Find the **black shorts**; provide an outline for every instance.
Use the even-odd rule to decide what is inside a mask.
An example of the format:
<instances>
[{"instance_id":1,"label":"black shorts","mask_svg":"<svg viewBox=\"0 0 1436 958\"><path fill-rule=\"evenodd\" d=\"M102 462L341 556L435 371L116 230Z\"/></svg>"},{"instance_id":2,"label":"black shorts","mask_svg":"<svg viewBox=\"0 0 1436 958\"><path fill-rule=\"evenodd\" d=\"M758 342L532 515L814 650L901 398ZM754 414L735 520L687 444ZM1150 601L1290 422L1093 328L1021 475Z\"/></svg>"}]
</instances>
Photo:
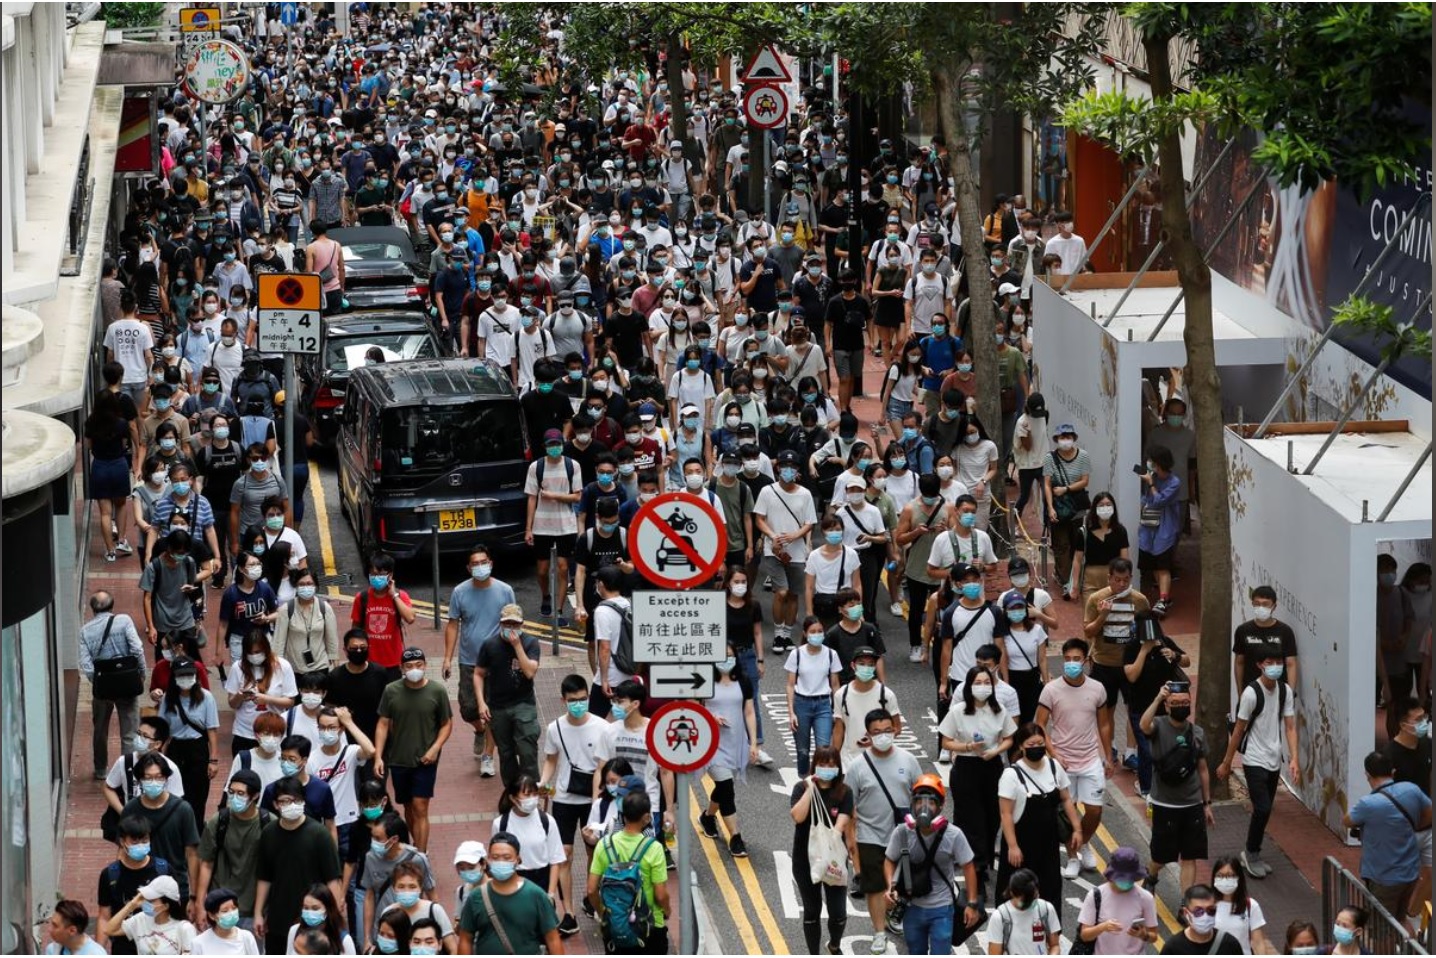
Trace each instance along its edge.
<instances>
[{"instance_id":1,"label":"black shorts","mask_svg":"<svg viewBox=\"0 0 1436 958\"><path fill-rule=\"evenodd\" d=\"M1205 860L1208 856L1208 839L1203 806L1171 807L1153 804L1152 809L1152 828L1150 844L1151 857L1154 862L1165 864L1181 861Z\"/></svg>"},{"instance_id":2,"label":"black shorts","mask_svg":"<svg viewBox=\"0 0 1436 958\"><path fill-rule=\"evenodd\" d=\"M1144 572L1171 571L1175 550L1175 544L1166 551L1159 553L1139 552L1138 569Z\"/></svg>"},{"instance_id":3,"label":"black shorts","mask_svg":"<svg viewBox=\"0 0 1436 958\"><path fill-rule=\"evenodd\" d=\"M860 878L859 887L864 894L874 894L887 891L888 886L885 871L885 855L886 847L882 845L858 843Z\"/></svg>"},{"instance_id":4,"label":"black shorts","mask_svg":"<svg viewBox=\"0 0 1436 958\"><path fill-rule=\"evenodd\" d=\"M387 769L392 783L395 804L406 805L414 798L430 799L434 796L437 773L437 762L426 766L408 767L391 767Z\"/></svg>"},{"instance_id":5,"label":"black shorts","mask_svg":"<svg viewBox=\"0 0 1436 958\"><path fill-rule=\"evenodd\" d=\"M536 558L543 560L548 558L551 546L556 547L556 553L558 558L566 560L572 557L576 543L577 535L562 535L552 536L535 534L533 538Z\"/></svg>"},{"instance_id":6,"label":"black shorts","mask_svg":"<svg viewBox=\"0 0 1436 958\"><path fill-rule=\"evenodd\" d=\"M562 844L566 846L573 846L577 832L586 822L591 810L591 803L578 804L550 802L550 813L558 829Z\"/></svg>"},{"instance_id":7,"label":"black shorts","mask_svg":"<svg viewBox=\"0 0 1436 958\"><path fill-rule=\"evenodd\" d=\"M1124 670L1118 666L1105 665L1093 662L1090 669L1090 676L1102 684L1106 692L1106 707L1115 708L1119 695L1126 688L1126 680Z\"/></svg>"}]
</instances>

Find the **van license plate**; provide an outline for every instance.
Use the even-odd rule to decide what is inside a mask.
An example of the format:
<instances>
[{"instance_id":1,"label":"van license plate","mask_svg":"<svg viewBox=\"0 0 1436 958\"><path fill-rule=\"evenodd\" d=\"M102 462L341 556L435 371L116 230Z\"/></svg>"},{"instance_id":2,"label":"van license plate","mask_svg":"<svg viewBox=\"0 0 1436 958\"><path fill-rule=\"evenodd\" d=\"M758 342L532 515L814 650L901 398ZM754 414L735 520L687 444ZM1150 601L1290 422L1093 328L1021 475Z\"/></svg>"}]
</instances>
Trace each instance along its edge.
<instances>
[{"instance_id":1,"label":"van license plate","mask_svg":"<svg viewBox=\"0 0 1436 958\"><path fill-rule=\"evenodd\" d=\"M477 523L474 509L443 510L439 511L439 532L445 532L472 531L477 529Z\"/></svg>"}]
</instances>

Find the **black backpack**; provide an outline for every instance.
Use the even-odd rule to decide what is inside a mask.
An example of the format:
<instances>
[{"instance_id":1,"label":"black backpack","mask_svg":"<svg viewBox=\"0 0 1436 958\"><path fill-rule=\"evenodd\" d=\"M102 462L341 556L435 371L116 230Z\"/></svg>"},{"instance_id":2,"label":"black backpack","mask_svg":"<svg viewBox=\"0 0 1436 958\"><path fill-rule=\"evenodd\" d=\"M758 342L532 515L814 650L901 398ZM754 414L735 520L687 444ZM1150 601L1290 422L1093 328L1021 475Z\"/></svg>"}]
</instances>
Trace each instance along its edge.
<instances>
[{"instance_id":1,"label":"black backpack","mask_svg":"<svg viewBox=\"0 0 1436 958\"><path fill-rule=\"evenodd\" d=\"M633 659L633 632L631 608L626 609L611 600L605 600L599 604L611 608L620 615L621 622L619 642L612 655L613 664L622 672L628 675L638 675L638 668Z\"/></svg>"},{"instance_id":2,"label":"black backpack","mask_svg":"<svg viewBox=\"0 0 1436 958\"><path fill-rule=\"evenodd\" d=\"M1163 782L1175 786L1187 781L1197 768L1199 759L1195 738L1195 728L1189 721L1183 729L1176 731L1177 738L1175 747L1165 753L1155 764L1156 771Z\"/></svg>"},{"instance_id":3,"label":"black backpack","mask_svg":"<svg viewBox=\"0 0 1436 958\"><path fill-rule=\"evenodd\" d=\"M1246 687L1254 689L1255 695L1255 702L1253 710L1238 746L1238 751L1245 755L1251 733L1264 710L1266 696L1264 689L1260 687L1260 680L1254 680ZM1284 679L1278 682L1279 714L1284 713L1287 700L1287 685ZM1238 699L1238 710L1240 702Z\"/></svg>"}]
</instances>

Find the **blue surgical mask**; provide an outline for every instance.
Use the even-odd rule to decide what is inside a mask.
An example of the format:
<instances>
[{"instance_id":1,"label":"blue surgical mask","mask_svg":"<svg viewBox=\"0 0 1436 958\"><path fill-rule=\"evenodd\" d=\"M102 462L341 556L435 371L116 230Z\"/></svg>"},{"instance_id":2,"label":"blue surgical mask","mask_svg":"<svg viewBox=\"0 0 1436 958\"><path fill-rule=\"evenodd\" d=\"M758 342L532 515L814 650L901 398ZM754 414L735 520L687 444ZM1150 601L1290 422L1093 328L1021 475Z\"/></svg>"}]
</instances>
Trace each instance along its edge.
<instances>
[{"instance_id":1,"label":"blue surgical mask","mask_svg":"<svg viewBox=\"0 0 1436 958\"><path fill-rule=\"evenodd\" d=\"M871 681L876 677L876 670L875 666L869 665L860 665L854 667L854 673L859 680L864 682Z\"/></svg>"},{"instance_id":2,"label":"blue surgical mask","mask_svg":"<svg viewBox=\"0 0 1436 958\"><path fill-rule=\"evenodd\" d=\"M1334 925L1332 935L1334 941L1338 944L1345 945L1350 944L1356 939L1356 933L1354 929L1350 929L1339 925Z\"/></svg>"},{"instance_id":3,"label":"blue surgical mask","mask_svg":"<svg viewBox=\"0 0 1436 958\"><path fill-rule=\"evenodd\" d=\"M600 525L601 531L605 534L610 534L617 530L619 523L615 522L601 522Z\"/></svg>"},{"instance_id":4,"label":"blue surgical mask","mask_svg":"<svg viewBox=\"0 0 1436 958\"><path fill-rule=\"evenodd\" d=\"M323 924L326 917L326 910L322 909L301 909L301 919L304 925L308 927L317 927Z\"/></svg>"},{"instance_id":5,"label":"blue surgical mask","mask_svg":"<svg viewBox=\"0 0 1436 958\"><path fill-rule=\"evenodd\" d=\"M216 924L221 928L227 930L236 928L241 920L241 916L238 910L234 910L221 914L216 917Z\"/></svg>"},{"instance_id":6,"label":"blue surgical mask","mask_svg":"<svg viewBox=\"0 0 1436 958\"><path fill-rule=\"evenodd\" d=\"M615 475L611 473L599 473L597 476L597 480L600 485L607 486L612 485L615 480Z\"/></svg>"},{"instance_id":7,"label":"blue surgical mask","mask_svg":"<svg viewBox=\"0 0 1436 958\"><path fill-rule=\"evenodd\" d=\"M1026 608L1019 607L1006 610L1007 619L1012 622L1023 622L1027 616Z\"/></svg>"},{"instance_id":8,"label":"blue surgical mask","mask_svg":"<svg viewBox=\"0 0 1436 958\"><path fill-rule=\"evenodd\" d=\"M141 791L143 796L152 800L158 798L165 792L166 782L154 782L146 781L141 783Z\"/></svg>"},{"instance_id":9,"label":"blue surgical mask","mask_svg":"<svg viewBox=\"0 0 1436 958\"><path fill-rule=\"evenodd\" d=\"M250 468L252 473L262 473L267 471L267 460L259 460L251 463Z\"/></svg>"},{"instance_id":10,"label":"blue surgical mask","mask_svg":"<svg viewBox=\"0 0 1436 958\"><path fill-rule=\"evenodd\" d=\"M902 457L895 457L891 459L891 466L893 470L901 471L907 467L907 460Z\"/></svg>"},{"instance_id":11,"label":"blue surgical mask","mask_svg":"<svg viewBox=\"0 0 1436 958\"><path fill-rule=\"evenodd\" d=\"M1263 672L1266 678L1275 681L1280 680L1284 673L1284 665L1280 664L1272 664L1263 667Z\"/></svg>"},{"instance_id":12,"label":"blue surgical mask","mask_svg":"<svg viewBox=\"0 0 1436 958\"><path fill-rule=\"evenodd\" d=\"M1126 892L1131 890L1134 886L1136 882L1129 880L1117 879L1113 879L1112 883L1119 891Z\"/></svg>"},{"instance_id":13,"label":"blue surgical mask","mask_svg":"<svg viewBox=\"0 0 1436 958\"><path fill-rule=\"evenodd\" d=\"M241 814L249 807L250 801L247 796L241 796L231 795L228 802L230 811L234 814Z\"/></svg>"},{"instance_id":14,"label":"blue surgical mask","mask_svg":"<svg viewBox=\"0 0 1436 958\"><path fill-rule=\"evenodd\" d=\"M859 458L856 463L856 467L860 472L865 471L871 466L871 459L865 457L863 458Z\"/></svg>"},{"instance_id":15,"label":"blue surgical mask","mask_svg":"<svg viewBox=\"0 0 1436 958\"><path fill-rule=\"evenodd\" d=\"M979 582L968 582L961 584L960 589L963 597L969 600L975 600L981 598L983 594L983 585Z\"/></svg>"},{"instance_id":16,"label":"blue surgical mask","mask_svg":"<svg viewBox=\"0 0 1436 958\"><path fill-rule=\"evenodd\" d=\"M614 703L611 707L610 716L616 721L621 722L627 717L627 710L624 706Z\"/></svg>"},{"instance_id":17,"label":"blue surgical mask","mask_svg":"<svg viewBox=\"0 0 1436 958\"><path fill-rule=\"evenodd\" d=\"M158 444L160 449L167 452L174 451L177 445L176 439L167 437L159 439Z\"/></svg>"},{"instance_id":18,"label":"blue surgical mask","mask_svg":"<svg viewBox=\"0 0 1436 958\"><path fill-rule=\"evenodd\" d=\"M918 429L911 427L904 427L901 434L901 440L904 442L910 442L915 441L918 437Z\"/></svg>"},{"instance_id":19,"label":"blue surgical mask","mask_svg":"<svg viewBox=\"0 0 1436 958\"><path fill-rule=\"evenodd\" d=\"M419 891L401 891L395 893L395 900L402 908L411 908L418 904L421 896Z\"/></svg>"},{"instance_id":20,"label":"blue surgical mask","mask_svg":"<svg viewBox=\"0 0 1436 958\"><path fill-rule=\"evenodd\" d=\"M483 872L479 869L460 869L458 874L462 881L468 884L477 884L482 878Z\"/></svg>"},{"instance_id":21,"label":"blue surgical mask","mask_svg":"<svg viewBox=\"0 0 1436 958\"><path fill-rule=\"evenodd\" d=\"M167 411L171 406L171 400L167 398L154 398L154 404L155 408L160 411Z\"/></svg>"},{"instance_id":22,"label":"blue surgical mask","mask_svg":"<svg viewBox=\"0 0 1436 958\"><path fill-rule=\"evenodd\" d=\"M1083 674L1084 664L1080 662L1067 661L1063 663L1063 673L1066 678L1073 680L1080 678Z\"/></svg>"},{"instance_id":23,"label":"blue surgical mask","mask_svg":"<svg viewBox=\"0 0 1436 958\"><path fill-rule=\"evenodd\" d=\"M833 781L839 776L839 769L835 766L819 766L815 768L815 775L820 781L829 782Z\"/></svg>"},{"instance_id":24,"label":"blue surgical mask","mask_svg":"<svg viewBox=\"0 0 1436 958\"><path fill-rule=\"evenodd\" d=\"M293 761L281 759L280 766L282 775L286 777L297 775L300 769L299 764Z\"/></svg>"},{"instance_id":25,"label":"blue surgical mask","mask_svg":"<svg viewBox=\"0 0 1436 958\"><path fill-rule=\"evenodd\" d=\"M723 674L727 674L732 672L735 666L736 662L735 658L730 656L719 662L716 666L717 671Z\"/></svg>"},{"instance_id":26,"label":"blue surgical mask","mask_svg":"<svg viewBox=\"0 0 1436 958\"><path fill-rule=\"evenodd\" d=\"M851 621L859 621L862 617L864 611L861 602L844 610L847 618Z\"/></svg>"},{"instance_id":27,"label":"blue surgical mask","mask_svg":"<svg viewBox=\"0 0 1436 958\"><path fill-rule=\"evenodd\" d=\"M148 900L141 901L141 910L143 914L153 917L156 913L156 909L154 903Z\"/></svg>"},{"instance_id":28,"label":"blue surgical mask","mask_svg":"<svg viewBox=\"0 0 1436 958\"><path fill-rule=\"evenodd\" d=\"M619 787L618 783L607 783L605 787L608 794L612 797L617 797L619 793Z\"/></svg>"},{"instance_id":29,"label":"blue surgical mask","mask_svg":"<svg viewBox=\"0 0 1436 958\"><path fill-rule=\"evenodd\" d=\"M976 513L964 513L959 516L959 521L961 525L967 528L974 528L977 523L977 517Z\"/></svg>"},{"instance_id":30,"label":"blue surgical mask","mask_svg":"<svg viewBox=\"0 0 1436 958\"><path fill-rule=\"evenodd\" d=\"M375 944L378 951L383 954L394 954L398 953L398 944L395 939L381 935L375 937Z\"/></svg>"},{"instance_id":31,"label":"blue surgical mask","mask_svg":"<svg viewBox=\"0 0 1436 958\"><path fill-rule=\"evenodd\" d=\"M496 881L505 881L513 877L517 870L517 864L513 862L508 862L490 861L488 864L489 875Z\"/></svg>"},{"instance_id":32,"label":"blue surgical mask","mask_svg":"<svg viewBox=\"0 0 1436 958\"><path fill-rule=\"evenodd\" d=\"M791 483L797 480L798 469L791 467L783 467L780 471L780 478L785 483Z\"/></svg>"},{"instance_id":33,"label":"blue surgical mask","mask_svg":"<svg viewBox=\"0 0 1436 958\"><path fill-rule=\"evenodd\" d=\"M388 587L389 581L389 576L376 574L369 576L369 583L372 589L376 591L381 591Z\"/></svg>"},{"instance_id":34,"label":"blue surgical mask","mask_svg":"<svg viewBox=\"0 0 1436 958\"><path fill-rule=\"evenodd\" d=\"M830 531L824 534L827 544L836 546L841 544L843 536L842 531Z\"/></svg>"},{"instance_id":35,"label":"blue surgical mask","mask_svg":"<svg viewBox=\"0 0 1436 958\"><path fill-rule=\"evenodd\" d=\"M809 645L815 647L824 645L824 633L820 632L815 632L806 634L806 640Z\"/></svg>"},{"instance_id":36,"label":"blue surgical mask","mask_svg":"<svg viewBox=\"0 0 1436 958\"><path fill-rule=\"evenodd\" d=\"M182 498L188 495L191 489L191 483L187 481L177 481L172 483L172 490L175 495Z\"/></svg>"},{"instance_id":37,"label":"blue surgical mask","mask_svg":"<svg viewBox=\"0 0 1436 958\"><path fill-rule=\"evenodd\" d=\"M141 843L126 846L126 855L132 861L138 862L142 861L150 855L151 847L150 843Z\"/></svg>"}]
</instances>

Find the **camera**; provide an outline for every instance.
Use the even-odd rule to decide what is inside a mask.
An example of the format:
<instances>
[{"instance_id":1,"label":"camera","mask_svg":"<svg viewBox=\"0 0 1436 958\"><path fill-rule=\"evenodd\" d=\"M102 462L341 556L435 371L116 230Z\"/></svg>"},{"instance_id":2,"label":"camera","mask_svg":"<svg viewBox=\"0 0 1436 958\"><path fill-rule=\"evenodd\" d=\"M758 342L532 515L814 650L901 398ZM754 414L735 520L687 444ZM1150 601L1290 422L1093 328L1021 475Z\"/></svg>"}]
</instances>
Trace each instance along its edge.
<instances>
[{"instance_id":1,"label":"camera","mask_svg":"<svg viewBox=\"0 0 1436 958\"><path fill-rule=\"evenodd\" d=\"M1133 466L1133 473L1140 476L1145 476L1148 472L1146 465L1140 463Z\"/></svg>"}]
</instances>

